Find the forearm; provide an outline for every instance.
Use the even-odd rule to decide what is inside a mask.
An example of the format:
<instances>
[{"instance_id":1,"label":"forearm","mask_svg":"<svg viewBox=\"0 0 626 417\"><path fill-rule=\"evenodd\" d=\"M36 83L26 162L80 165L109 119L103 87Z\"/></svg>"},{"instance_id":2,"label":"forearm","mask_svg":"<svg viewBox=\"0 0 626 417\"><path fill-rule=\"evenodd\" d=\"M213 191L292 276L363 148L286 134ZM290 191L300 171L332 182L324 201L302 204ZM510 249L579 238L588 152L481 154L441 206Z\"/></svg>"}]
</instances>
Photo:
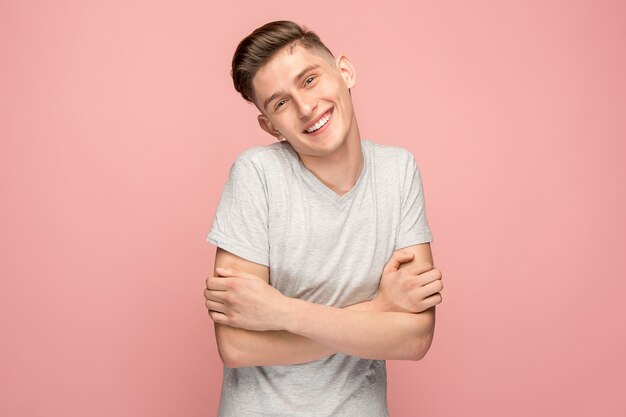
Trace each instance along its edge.
<instances>
[{"instance_id":1,"label":"forearm","mask_svg":"<svg viewBox=\"0 0 626 417\"><path fill-rule=\"evenodd\" d=\"M220 296L218 291L214 296L221 302L227 301L226 307L212 302L212 307L224 313L212 314L213 321L224 324L216 327L216 336L222 359L227 366L234 367L273 365L289 365L310 362L338 352L366 358L419 360L426 354L432 341L435 323L435 307L420 309L419 305L411 304L401 289L407 284L392 273L414 264L428 266L424 271L433 269L429 245L416 245L412 248L419 256L410 262L398 252L385 267L381 281L386 277L388 284L384 288L395 288L395 295L390 298L391 291L380 292L373 300L353 305L342 309L320 305L286 297L270 287L259 287L255 276L235 278L239 291L232 285L213 283L216 289L232 294L230 300ZM269 300L272 308L263 315L256 313L267 308L260 300ZM421 280L423 272L418 269L408 273ZM221 271L235 277L242 276L232 271ZM243 329L271 329L271 331L256 331ZM249 296L262 293L262 296Z\"/></svg>"},{"instance_id":2,"label":"forearm","mask_svg":"<svg viewBox=\"0 0 626 417\"><path fill-rule=\"evenodd\" d=\"M306 337L322 345L346 354L371 359L398 359L419 360L426 354L432 341L435 322L435 308L433 307L421 313L380 312L376 311L359 311L336 308L295 299L290 299L292 313L286 321L286 331Z\"/></svg>"},{"instance_id":3,"label":"forearm","mask_svg":"<svg viewBox=\"0 0 626 417\"><path fill-rule=\"evenodd\" d=\"M258 366L294 365L308 362L332 355L335 351L305 337L284 331L255 331L233 327L216 323L215 329L218 346L222 360L226 366L233 368Z\"/></svg>"},{"instance_id":4,"label":"forearm","mask_svg":"<svg viewBox=\"0 0 626 417\"><path fill-rule=\"evenodd\" d=\"M326 357L338 352L338 350L330 347L306 337L283 330L277 331L253 331L215 323L215 332L221 357L224 363L230 367L263 366L288 365L305 363ZM344 310L357 311L381 311L381 307L375 299L345 307Z\"/></svg>"}]
</instances>

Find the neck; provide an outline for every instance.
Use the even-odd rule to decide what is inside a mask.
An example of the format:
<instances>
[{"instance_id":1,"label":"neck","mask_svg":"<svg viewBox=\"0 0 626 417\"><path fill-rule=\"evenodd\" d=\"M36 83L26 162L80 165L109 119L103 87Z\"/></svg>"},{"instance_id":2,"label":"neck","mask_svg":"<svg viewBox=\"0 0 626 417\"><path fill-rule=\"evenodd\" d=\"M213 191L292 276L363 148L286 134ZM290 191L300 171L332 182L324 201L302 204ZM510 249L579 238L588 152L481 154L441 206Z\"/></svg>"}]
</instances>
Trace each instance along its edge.
<instances>
[{"instance_id":1,"label":"neck","mask_svg":"<svg viewBox=\"0 0 626 417\"><path fill-rule=\"evenodd\" d=\"M326 155L322 158L301 157L303 164L323 183L337 194L341 196L349 191L354 186L362 171L364 163L363 153L361 149L361 140L356 121L354 121L355 128L348 137L341 148L338 149L330 155Z\"/></svg>"}]
</instances>

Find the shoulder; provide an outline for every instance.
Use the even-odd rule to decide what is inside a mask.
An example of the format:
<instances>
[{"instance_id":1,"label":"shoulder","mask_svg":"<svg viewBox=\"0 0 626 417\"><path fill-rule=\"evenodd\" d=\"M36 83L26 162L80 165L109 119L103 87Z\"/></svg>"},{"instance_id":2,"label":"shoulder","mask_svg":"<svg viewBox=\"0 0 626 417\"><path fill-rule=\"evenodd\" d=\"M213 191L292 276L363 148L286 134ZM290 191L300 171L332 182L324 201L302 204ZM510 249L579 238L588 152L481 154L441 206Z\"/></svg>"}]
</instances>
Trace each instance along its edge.
<instances>
[{"instance_id":1,"label":"shoulder","mask_svg":"<svg viewBox=\"0 0 626 417\"><path fill-rule=\"evenodd\" d=\"M402 178L413 173L418 170L416 160L413 153L410 150L403 147L391 145L386 145L363 140L364 148L369 149L370 155L374 161L377 173L381 171L388 173L395 172Z\"/></svg>"},{"instance_id":2,"label":"shoulder","mask_svg":"<svg viewBox=\"0 0 626 417\"><path fill-rule=\"evenodd\" d=\"M373 142L369 140L363 140L363 146L371 151L376 160L388 160L394 163L403 163L405 164L415 160L413 153L409 150L403 147L391 145L387 145Z\"/></svg>"},{"instance_id":3,"label":"shoulder","mask_svg":"<svg viewBox=\"0 0 626 417\"><path fill-rule=\"evenodd\" d=\"M233 162L230 171L229 177L236 181L250 181L263 183L265 188L269 187L272 184L279 183L286 177L285 173L292 170L294 165L298 160L297 153L293 150L289 144L282 142L277 142L272 144L252 147L245 150L240 153Z\"/></svg>"},{"instance_id":4,"label":"shoulder","mask_svg":"<svg viewBox=\"0 0 626 417\"><path fill-rule=\"evenodd\" d=\"M259 167L263 167L281 160L291 160L298 157L297 156L289 144L285 142L277 142L271 144L251 147L240 153L235 160L234 163L242 162L245 164L254 165Z\"/></svg>"}]
</instances>

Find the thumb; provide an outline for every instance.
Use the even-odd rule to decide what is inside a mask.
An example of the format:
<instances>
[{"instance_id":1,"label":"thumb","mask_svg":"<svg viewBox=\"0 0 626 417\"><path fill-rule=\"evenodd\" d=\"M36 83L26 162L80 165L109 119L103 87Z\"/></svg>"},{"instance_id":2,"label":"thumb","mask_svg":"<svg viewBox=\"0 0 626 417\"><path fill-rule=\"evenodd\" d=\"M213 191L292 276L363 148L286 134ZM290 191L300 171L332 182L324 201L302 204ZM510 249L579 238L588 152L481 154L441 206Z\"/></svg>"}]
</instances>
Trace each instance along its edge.
<instances>
[{"instance_id":1,"label":"thumb","mask_svg":"<svg viewBox=\"0 0 626 417\"><path fill-rule=\"evenodd\" d=\"M252 278L261 279L261 278L251 273L245 271L230 267L231 268L221 268L217 267L216 270L221 276L226 277Z\"/></svg>"},{"instance_id":2,"label":"thumb","mask_svg":"<svg viewBox=\"0 0 626 417\"><path fill-rule=\"evenodd\" d=\"M399 252L394 252L391 258L386 265L383 270L383 272L392 272L398 270L400 266L400 264L405 263L410 261L414 258L414 254L409 252L405 252L397 251Z\"/></svg>"}]
</instances>

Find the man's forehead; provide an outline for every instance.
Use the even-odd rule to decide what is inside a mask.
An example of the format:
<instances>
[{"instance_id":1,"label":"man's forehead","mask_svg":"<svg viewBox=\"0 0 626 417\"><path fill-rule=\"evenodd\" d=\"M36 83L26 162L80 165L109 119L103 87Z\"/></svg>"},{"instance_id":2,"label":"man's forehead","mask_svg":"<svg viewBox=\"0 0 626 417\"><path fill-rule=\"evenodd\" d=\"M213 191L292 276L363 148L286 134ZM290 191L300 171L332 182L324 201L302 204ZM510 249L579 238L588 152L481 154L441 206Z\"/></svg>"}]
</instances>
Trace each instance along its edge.
<instances>
[{"instance_id":1,"label":"man's forehead","mask_svg":"<svg viewBox=\"0 0 626 417\"><path fill-rule=\"evenodd\" d=\"M296 81L297 76L306 69L314 66L321 70L328 70L331 66L328 58L323 57L322 53L296 45L293 49L288 46L283 48L276 53L269 61L259 68L254 77L252 83L254 89L261 106L264 99L274 93L274 90L281 89L283 85L289 85Z\"/></svg>"}]
</instances>

